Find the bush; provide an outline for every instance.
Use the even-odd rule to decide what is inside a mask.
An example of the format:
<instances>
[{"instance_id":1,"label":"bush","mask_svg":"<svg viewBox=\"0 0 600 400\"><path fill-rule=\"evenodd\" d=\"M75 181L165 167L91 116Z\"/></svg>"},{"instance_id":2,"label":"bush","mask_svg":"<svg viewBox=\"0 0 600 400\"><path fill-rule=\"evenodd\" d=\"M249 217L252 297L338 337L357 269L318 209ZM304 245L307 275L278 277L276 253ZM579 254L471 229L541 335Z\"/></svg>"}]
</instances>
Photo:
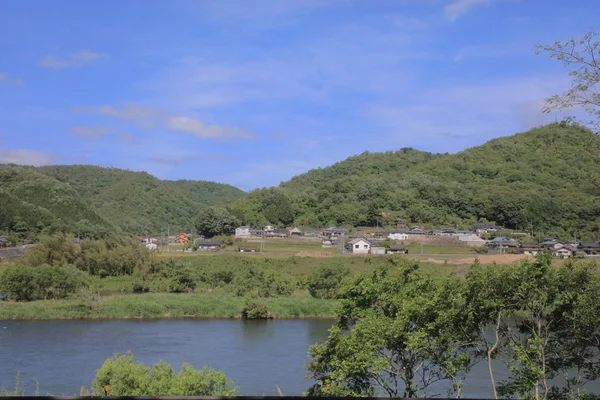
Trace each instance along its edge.
<instances>
[{"instance_id":1,"label":"bush","mask_svg":"<svg viewBox=\"0 0 600 400\"><path fill-rule=\"evenodd\" d=\"M0 277L0 292L8 294L10 299L17 301L30 301L35 299L35 295L36 289L35 284L36 278L33 269L28 267L14 266L16 267L11 267L5 270Z\"/></svg>"},{"instance_id":2,"label":"bush","mask_svg":"<svg viewBox=\"0 0 600 400\"><path fill-rule=\"evenodd\" d=\"M201 369L196 369L185 363L179 373L175 372L171 365L162 361L149 367L141 363L135 363L132 355L129 351L126 355L116 355L111 359L106 360L97 372L92 385L95 395L104 395L104 386L109 386L109 395L114 396L231 396L238 392L232 381L227 378L224 373L205 367Z\"/></svg>"},{"instance_id":3,"label":"bush","mask_svg":"<svg viewBox=\"0 0 600 400\"><path fill-rule=\"evenodd\" d=\"M343 279L350 274L349 269L340 263L337 263L332 265L328 265L312 270L307 280L306 286L312 297L323 299L332 299L336 297L337 290L341 287Z\"/></svg>"},{"instance_id":4,"label":"bush","mask_svg":"<svg viewBox=\"0 0 600 400\"><path fill-rule=\"evenodd\" d=\"M44 265L36 268L20 266L11 267L4 272L0 277L0 292L7 293L12 300L19 301L30 301L40 299L63 299L76 292L89 284L88 280L84 273L73 266L60 267L54 266Z\"/></svg>"},{"instance_id":5,"label":"bush","mask_svg":"<svg viewBox=\"0 0 600 400\"><path fill-rule=\"evenodd\" d=\"M290 296L293 292L294 286L288 278L277 275L273 273L265 273L265 271L254 266L250 266L235 275L231 285L233 294L237 296L244 296L250 294L266 298L278 296Z\"/></svg>"},{"instance_id":6,"label":"bush","mask_svg":"<svg viewBox=\"0 0 600 400\"><path fill-rule=\"evenodd\" d=\"M244 304L241 315L242 319L268 319L270 316L268 309L265 302L261 300L249 297L245 299Z\"/></svg>"}]
</instances>

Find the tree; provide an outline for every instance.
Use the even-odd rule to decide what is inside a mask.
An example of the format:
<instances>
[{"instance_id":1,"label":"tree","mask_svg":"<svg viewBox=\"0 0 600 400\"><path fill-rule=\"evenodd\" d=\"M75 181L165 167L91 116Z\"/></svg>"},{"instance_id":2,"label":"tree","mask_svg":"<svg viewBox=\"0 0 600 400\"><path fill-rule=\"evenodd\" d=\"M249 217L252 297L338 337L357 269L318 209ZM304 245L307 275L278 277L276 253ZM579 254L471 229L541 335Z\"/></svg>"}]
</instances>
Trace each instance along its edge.
<instances>
[{"instance_id":1,"label":"tree","mask_svg":"<svg viewBox=\"0 0 600 400\"><path fill-rule=\"evenodd\" d=\"M224 373L205 367L201 369L194 369L190 364L184 364L179 373L175 372L171 365L162 361L149 367L141 363L135 363L132 355L129 351L126 355L116 355L111 359L106 360L102 366L97 371L95 379L92 384L93 389L97 395L103 394L105 386L109 386L109 395L115 396L232 396L238 391L232 381L227 378Z\"/></svg>"},{"instance_id":2,"label":"tree","mask_svg":"<svg viewBox=\"0 0 600 400\"><path fill-rule=\"evenodd\" d=\"M350 274L349 269L339 262L331 265L325 265L319 268L311 270L311 271L307 280L307 288L312 297L326 299L335 299L337 291L342 285L342 280Z\"/></svg>"},{"instance_id":3,"label":"tree","mask_svg":"<svg viewBox=\"0 0 600 400\"><path fill-rule=\"evenodd\" d=\"M360 275L340 289L338 296L341 300L336 325L330 329L326 343L311 346L309 351L311 358L308 365L309 376L317 381L308 391L308 395L327 396L374 396L378 387L391 397L415 397L427 394L428 387L435 382L448 380L452 382L449 390L460 396L461 381L470 367L471 363L460 342L455 340L454 327L461 326L459 301L460 297L453 285L440 285L418 273L418 264L413 261L399 261L394 260L397 270L392 275L388 266Z\"/></svg>"},{"instance_id":4,"label":"tree","mask_svg":"<svg viewBox=\"0 0 600 400\"><path fill-rule=\"evenodd\" d=\"M553 110L563 110L575 107L582 107L593 119L587 123L598 131L600 127L600 41L596 40L596 31L590 31L580 38L570 39L562 42L558 41L551 45L536 45L536 54L549 53L550 57L560 61L569 69L569 74L573 80L570 89L562 94L553 96L547 99L543 112L549 112Z\"/></svg>"},{"instance_id":5,"label":"tree","mask_svg":"<svg viewBox=\"0 0 600 400\"><path fill-rule=\"evenodd\" d=\"M203 210L198 216L195 223L196 230L201 234L207 237L212 237L217 235L232 234L235 230L237 223L237 219L225 209L212 206L214 207L209 207Z\"/></svg>"}]
</instances>

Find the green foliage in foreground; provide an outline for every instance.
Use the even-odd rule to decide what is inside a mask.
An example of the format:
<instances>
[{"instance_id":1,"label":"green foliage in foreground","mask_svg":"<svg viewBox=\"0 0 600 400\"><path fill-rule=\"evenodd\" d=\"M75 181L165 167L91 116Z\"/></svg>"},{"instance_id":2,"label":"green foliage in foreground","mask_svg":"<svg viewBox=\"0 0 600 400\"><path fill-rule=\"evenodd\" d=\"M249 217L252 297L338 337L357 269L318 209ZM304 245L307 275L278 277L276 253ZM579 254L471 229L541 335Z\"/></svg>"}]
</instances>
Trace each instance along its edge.
<instances>
[{"instance_id":1,"label":"green foliage in foreground","mask_svg":"<svg viewBox=\"0 0 600 400\"><path fill-rule=\"evenodd\" d=\"M435 382L447 382L448 394L459 397L467 374L476 363L486 363L489 371L491 395L495 397L544 398L574 398L585 392L585 383L599 379L600 363L600 283L593 270L596 265L583 263L568 263L557 269L551 268L551 256L541 253L535 262L526 261L516 265L485 268L475 263L464 280L453 279L437 282L423 275L415 262L391 258L391 265L353 278L340 289L336 325L330 329L327 342L310 347L309 375L318 382L308 390L308 395L341 396L374 396L380 391L394 397L432 396L431 385ZM495 382L492 359L503 361L512 374L506 381Z\"/></svg>"},{"instance_id":2,"label":"green foliage in foreground","mask_svg":"<svg viewBox=\"0 0 600 400\"><path fill-rule=\"evenodd\" d=\"M184 364L179 372L175 372L172 366L162 361L149 367L141 363L134 362L133 355L129 353L125 355L116 355L111 359L106 360L97 372L92 385L94 392L98 395L104 394L104 388L108 386L110 396L232 396L238 391L232 381L227 378L224 373L205 367L197 370L188 364Z\"/></svg>"}]
</instances>

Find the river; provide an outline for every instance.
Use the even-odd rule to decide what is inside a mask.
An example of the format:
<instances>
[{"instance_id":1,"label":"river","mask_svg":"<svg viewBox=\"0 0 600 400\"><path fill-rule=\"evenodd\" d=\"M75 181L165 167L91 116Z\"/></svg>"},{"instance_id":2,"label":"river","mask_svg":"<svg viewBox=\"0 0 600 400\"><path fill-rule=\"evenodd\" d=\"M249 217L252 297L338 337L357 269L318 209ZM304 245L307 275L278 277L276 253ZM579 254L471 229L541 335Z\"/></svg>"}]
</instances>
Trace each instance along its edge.
<instances>
[{"instance_id":1,"label":"river","mask_svg":"<svg viewBox=\"0 0 600 400\"><path fill-rule=\"evenodd\" d=\"M277 395L277 386L286 395L301 395L312 383L304 378L308 347L314 343L324 341L333 320L281 320L265 321L170 319L166 320L0 321L0 388L13 388L16 375L19 370L26 395L33 395L37 379L41 395L77 395L81 386L90 387L96 371L106 359L117 353L133 352L135 359L149 365L164 359L178 371L183 362L197 367L208 366L223 371L240 388L239 395ZM480 362L470 373L464 388L464 395L470 397L492 397L486 365ZM496 362L496 380L500 381L507 378L508 371ZM444 396L447 383L443 383L430 393Z\"/></svg>"}]
</instances>

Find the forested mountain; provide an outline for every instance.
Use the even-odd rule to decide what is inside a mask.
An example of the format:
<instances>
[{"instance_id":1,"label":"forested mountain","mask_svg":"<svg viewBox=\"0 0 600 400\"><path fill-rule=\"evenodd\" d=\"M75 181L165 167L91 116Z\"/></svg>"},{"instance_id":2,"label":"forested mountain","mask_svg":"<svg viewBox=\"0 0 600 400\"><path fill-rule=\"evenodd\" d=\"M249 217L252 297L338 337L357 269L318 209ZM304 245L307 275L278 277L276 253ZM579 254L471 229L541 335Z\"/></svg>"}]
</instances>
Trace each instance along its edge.
<instances>
[{"instance_id":1,"label":"forested mountain","mask_svg":"<svg viewBox=\"0 0 600 400\"><path fill-rule=\"evenodd\" d=\"M0 196L11 206L0 209L0 231L28 231L38 232L45 228L66 225L75 230L97 233L112 231L130 234L156 234L170 229L174 231L192 228L194 218L204 206L230 202L244 195L244 192L232 186L202 181L162 181L146 173L84 165L62 166L51 166L35 168L12 165L0 165ZM22 220L26 226L18 225Z\"/></svg>"},{"instance_id":2,"label":"forested mountain","mask_svg":"<svg viewBox=\"0 0 600 400\"><path fill-rule=\"evenodd\" d=\"M600 137L580 126L556 123L511 136L500 138L456 154L432 154L411 149L382 153L364 153L328 167L316 169L295 177L276 188L256 190L231 205L231 211L246 223L259 226L268 222L311 226L392 224L399 218L411 223L454 226L457 222L464 227L480 219L496 223L506 227L565 237L597 238L600 228ZM265 212L275 200L281 211L269 214Z\"/></svg>"}]
</instances>

